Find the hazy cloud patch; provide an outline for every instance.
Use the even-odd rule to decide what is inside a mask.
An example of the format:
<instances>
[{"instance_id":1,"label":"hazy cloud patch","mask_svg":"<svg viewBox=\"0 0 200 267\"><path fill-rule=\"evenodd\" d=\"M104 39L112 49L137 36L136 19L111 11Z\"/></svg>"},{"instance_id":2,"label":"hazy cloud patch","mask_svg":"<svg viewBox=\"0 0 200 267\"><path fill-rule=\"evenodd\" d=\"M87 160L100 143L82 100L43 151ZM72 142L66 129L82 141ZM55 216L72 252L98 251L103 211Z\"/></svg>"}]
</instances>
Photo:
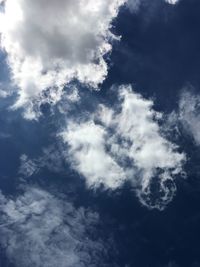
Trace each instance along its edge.
<instances>
[{"instance_id":1,"label":"hazy cloud patch","mask_svg":"<svg viewBox=\"0 0 200 267\"><path fill-rule=\"evenodd\" d=\"M140 8L142 4L147 3L147 4L151 4L150 1L146 0L127 0L126 2L126 6L128 7L131 12L136 13L138 11L139 11ZM169 4L174 5L178 3L180 1L178 0L161 0L159 1L163 1Z\"/></svg>"},{"instance_id":2,"label":"hazy cloud patch","mask_svg":"<svg viewBox=\"0 0 200 267\"><path fill-rule=\"evenodd\" d=\"M94 234L95 228L98 222L98 216L97 214L83 208L76 208L67 200L47 192L39 188L34 187L32 188L28 187L24 189L24 193L15 197L7 196L0 194L0 204L1 222L0 229L1 239L0 241L1 245L6 251L7 256L11 262L14 262L16 266L25 267L48 267L53 267L57 266L64 267L81 267L104 266L103 255L105 252L103 244L100 240L93 240L89 238Z\"/></svg>"},{"instance_id":3,"label":"hazy cloud patch","mask_svg":"<svg viewBox=\"0 0 200 267\"><path fill-rule=\"evenodd\" d=\"M189 87L181 91L181 92L178 104L178 108L171 113L168 118L169 126L169 128L174 129L175 129L179 136L181 136L185 133L189 135L193 140L196 145L200 145L200 117L199 113L200 109L200 95L196 93L194 89L190 85Z\"/></svg>"}]
</instances>

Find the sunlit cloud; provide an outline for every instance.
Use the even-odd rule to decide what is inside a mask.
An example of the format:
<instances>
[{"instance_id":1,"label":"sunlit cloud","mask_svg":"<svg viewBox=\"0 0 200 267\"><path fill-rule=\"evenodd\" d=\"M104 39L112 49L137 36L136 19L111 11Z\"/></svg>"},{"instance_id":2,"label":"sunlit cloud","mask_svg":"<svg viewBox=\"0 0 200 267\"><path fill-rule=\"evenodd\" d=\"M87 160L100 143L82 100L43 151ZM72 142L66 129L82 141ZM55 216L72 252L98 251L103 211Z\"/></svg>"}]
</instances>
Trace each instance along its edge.
<instances>
[{"instance_id":1,"label":"sunlit cloud","mask_svg":"<svg viewBox=\"0 0 200 267\"><path fill-rule=\"evenodd\" d=\"M112 48L112 41L118 39L111 31L111 24L113 20L117 15L120 7L124 2L124 0L101 0L95 1L95 6L93 1L80 0L75 2L71 0L32 1L16 0L18 1L6 0L4 11L1 15L1 47L7 53L8 61L12 74L12 79L15 86L19 88L18 93L19 97L13 108L25 107L25 117L29 119L37 118L40 114L38 106L45 102L53 104L57 103L61 99L63 92L63 87L76 78L87 86L97 88L101 84L107 75L107 65L104 56L110 52Z\"/></svg>"},{"instance_id":2,"label":"sunlit cloud","mask_svg":"<svg viewBox=\"0 0 200 267\"><path fill-rule=\"evenodd\" d=\"M151 208L156 208L163 209L166 205L173 197L176 190L174 182L175 177L181 174L185 157L183 153L178 152L178 147L166 139L163 133L160 124L163 115L153 110L153 101L144 99L141 95L134 92L130 86L123 86L119 88L119 103L113 108L109 108L104 105L100 105L95 113L91 115L90 120L76 121L69 122L66 130L61 133L64 141L69 146L68 151L69 155L67 158L75 169L86 178L86 182L89 188L95 188L102 185L107 189L115 189L121 187L125 181L129 181L135 189L138 197L143 204ZM153 201L151 198L153 184L157 184L159 190L153 195L156 196Z\"/></svg>"}]
</instances>

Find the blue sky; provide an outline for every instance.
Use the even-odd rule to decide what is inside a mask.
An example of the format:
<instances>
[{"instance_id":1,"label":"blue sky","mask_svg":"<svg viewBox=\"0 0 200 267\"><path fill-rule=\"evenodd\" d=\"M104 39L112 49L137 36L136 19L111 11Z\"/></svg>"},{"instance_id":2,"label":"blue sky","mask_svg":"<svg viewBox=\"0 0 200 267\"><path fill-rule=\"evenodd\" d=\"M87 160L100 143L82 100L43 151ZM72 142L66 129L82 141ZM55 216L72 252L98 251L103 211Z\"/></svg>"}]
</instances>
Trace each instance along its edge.
<instances>
[{"instance_id":1,"label":"blue sky","mask_svg":"<svg viewBox=\"0 0 200 267\"><path fill-rule=\"evenodd\" d=\"M48 0L15 0L1 0L0 27L1 44L0 57L0 224L0 266L5 267L184 267L200 267L199 219L199 186L200 105L199 80L200 54L199 19L200 3L196 0L165 1L161 0L100 0L96 1Z\"/></svg>"}]
</instances>

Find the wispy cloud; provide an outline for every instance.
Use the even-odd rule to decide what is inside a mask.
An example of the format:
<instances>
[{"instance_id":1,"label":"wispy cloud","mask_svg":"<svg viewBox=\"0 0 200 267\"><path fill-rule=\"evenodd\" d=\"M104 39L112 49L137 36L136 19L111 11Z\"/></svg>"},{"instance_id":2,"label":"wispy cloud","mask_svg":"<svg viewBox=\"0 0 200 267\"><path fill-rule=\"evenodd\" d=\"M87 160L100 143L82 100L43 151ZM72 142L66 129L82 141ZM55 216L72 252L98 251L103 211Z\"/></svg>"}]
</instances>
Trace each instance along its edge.
<instances>
[{"instance_id":1,"label":"wispy cloud","mask_svg":"<svg viewBox=\"0 0 200 267\"><path fill-rule=\"evenodd\" d=\"M170 115L169 120L171 125L175 125L179 126L181 125L183 127L179 127L179 132L181 133L183 129L185 131L184 132L191 136L194 141L196 145L200 145L200 117L199 113L200 109L200 95L196 93L194 89L190 85L189 87L183 90L182 91L180 95L179 104L178 109L176 110Z\"/></svg>"},{"instance_id":2,"label":"wispy cloud","mask_svg":"<svg viewBox=\"0 0 200 267\"><path fill-rule=\"evenodd\" d=\"M19 174L27 178L28 177L32 176L32 175L37 173L39 171L40 167L38 163L37 162L37 161L29 159L27 155L23 154L22 156L21 154L20 161Z\"/></svg>"},{"instance_id":3,"label":"wispy cloud","mask_svg":"<svg viewBox=\"0 0 200 267\"><path fill-rule=\"evenodd\" d=\"M18 172L21 178L28 178L32 176L36 176L40 171L46 170L50 171L54 173L65 173L65 160L66 152L59 148L59 145L54 144L43 148L41 153L39 156L31 158L31 157L23 153L20 157L20 164Z\"/></svg>"},{"instance_id":4,"label":"wispy cloud","mask_svg":"<svg viewBox=\"0 0 200 267\"><path fill-rule=\"evenodd\" d=\"M98 215L83 208L76 208L65 198L56 196L41 189L26 187L22 195L14 197L10 197L0 194L0 205L1 221L0 230L1 238L0 242L2 247L6 250L7 256L16 266L25 267L52 267L58 266L61 267L81 267L104 266L103 253L105 252L103 244L100 240L94 240L89 237L94 234L95 228L98 222Z\"/></svg>"},{"instance_id":5,"label":"wispy cloud","mask_svg":"<svg viewBox=\"0 0 200 267\"><path fill-rule=\"evenodd\" d=\"M9 82L0 82L0 99L3 98L5 98L11 96L13 93L13 87L12 89L10 84L7 83Z\"/></svg>"},{"instance_id":6,"label":"wispy cloud","mask_svg":"<svg viewBox=\"0 0 200 267\"><path fill-rule=\"evenodd\" d=\"M146 0L127 0L126 3L127 6L131 12L136 13L140 8L142 4L146 3L151 4L150 1ZM178 3L180 1L178 0L161 0L159 1L163 1L169 4L174 5Z\"/></svg>"}]
</instances>

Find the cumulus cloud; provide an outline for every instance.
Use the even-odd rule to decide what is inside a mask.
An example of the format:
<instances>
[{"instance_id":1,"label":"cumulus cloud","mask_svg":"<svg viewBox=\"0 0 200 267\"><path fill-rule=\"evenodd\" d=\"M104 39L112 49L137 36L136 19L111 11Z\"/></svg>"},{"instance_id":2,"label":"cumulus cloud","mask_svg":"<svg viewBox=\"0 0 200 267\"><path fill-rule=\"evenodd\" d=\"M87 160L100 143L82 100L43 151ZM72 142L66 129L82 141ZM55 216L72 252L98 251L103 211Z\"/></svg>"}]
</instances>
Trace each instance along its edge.
<instances>
[{"instance_id":1,"label":"cumulus cloud","mask_svg":"<svg viewBox=\"0 0 200 267\"><path fill-rule=\"evenodd\" d=\"M112 40L118 38L111 33L111 25L112 21L117 15L119 8L126 0L98 0L94 2L93 0L80 0L76 1L68 0L41 0L37 0L33 1L29 0L6 0L4 4L4 12L2 12L0 17L1 25L0 29L1 35L1 46L8 55L8 62L11 69L14 84L19 88L19 97L14 107L26 107L25 117L30 118L34 118L39 111L37 106L44 102L48 102L55 103L61 98L64 86L74 79L93 87L97 88L107 75L107 65L104 57L111 49Z\"/></svg>"},{"instance_id":2,"label":"cumulus cloud","mask_svg":"<svg viewBox=\"0 0 200 267\"><path fill-rule=\"evenodd\" d=\"M1 220L0 231L1 237L0 244L5 250L10 261L14 262L15 266L26 267L52 267L58 266L61 267L86 267L99 266L98 255L102 256L104 251L103 244L95 240L90 239L90 233L94 228L98 221L98 215L82 208L77 209L68 200L57 197L50 193L38 188L25 188L24 194L14 197L10 197L0 194L0 206ZM102 259L100 266L104 266Z\"/></svg>"},{"instance_id":3,"label":"cumulus cloud","mask_svg":"<svg viewBox=\"0 0 200 267\"><path fill-rule=\"evenodd\" d=\"M74 2L73 0L37 0L33 1L29 0L18 0L14 1L10 0L1 1L0 22L1 48L6 52L13 83L18 89L18 99L12 108L25 108L24 116L28 119L36 119L41 115L40 106L44 103L48 103L55 104L63 97L64 87L69 85L70 82L76 79L90 87L97 88L103 81L107 75L108 68L105 57L112 49L112 40L120 39L111 32L113 18L117 17L119 9L123 4L127 4L130 10L134 11L138 10L142 1L140 0L98 0L94 2L93 0L79 0ZM165 0L171 4L175 4L177 0Z\"/></svg>"},{"instance_id":4,"label":"cumulus cloud","mask_svg":"<svg viewBox=\"0 0 200 267\"><path fill-rule=\"evenodd\" d=\"M72 166L76 169L87 178L87 183L89 187L97 187L102 184L109 188L116 188L121 185L125 178L123 170L109 154L107 153L106 148L105 140L106 136L106 129L99 125L96 125L93 121L89 121L84 123L78 124L72 122L68 126L67 131L62 134L64 141L70 145L69 151L69 155L72 155Z\"/></svg>"},{"instance_id":5,"label":"cumulus cloud","mask_svg":"<svg viewBox=\"0 0 200 267\"><path fill-rule=\"evenodd\" d=\"M185 131L190 134L193 138L197 145L200 145L200 113L199 115L200 107L200 95L193 93L192 90L184 90L181 95L179 103L179 110L176 119L180 121Z\"/></svg>"},{"instance_id":6,"label":"cumulus cloud","mask_svg":"<svg viewBox=\"0 0 200 267\"><path fill-rule=\"evenodd\" d=\"M185 155L178 152L178 147L165 138L159 125L163 115L153 110L153 101L144 99L141 95L134 92L130 86L123 86L119 88L119 104L112 109L100 104L97 110L88 121L78 121L69 123L67 129L60 134L69 147L68 151L69 155L68 159L76 170L86 178L87 185L90 187L96 187L103 184L105 188L119 188L126 180L131 182L136 191L136 193L142 203L151 208L156 208L163 209L172 198L176 189L174 182L174 178L182 172L182 166L185 159ZM152 192L156 187L158 188L153 197Z\"/></svg>"}]
</instances>

